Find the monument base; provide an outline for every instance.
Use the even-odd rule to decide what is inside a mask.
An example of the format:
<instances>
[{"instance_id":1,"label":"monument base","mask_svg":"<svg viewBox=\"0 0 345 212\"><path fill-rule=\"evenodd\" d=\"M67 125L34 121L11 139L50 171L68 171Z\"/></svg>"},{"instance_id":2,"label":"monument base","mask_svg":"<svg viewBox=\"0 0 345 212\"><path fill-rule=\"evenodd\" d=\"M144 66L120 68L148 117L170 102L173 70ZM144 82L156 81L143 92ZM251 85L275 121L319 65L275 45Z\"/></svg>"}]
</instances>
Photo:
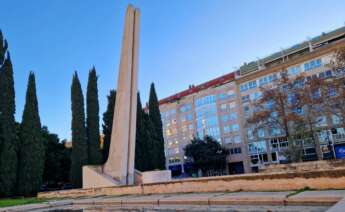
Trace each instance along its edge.
<instances>
[{"instance_id":1,"label":"monument base","mask_svg":"<svg viewBox=\"0 0 345 212\"><path fill-rule=\"evenodd\" d=\"M136 183L134 184L140 184L157 183L167 182L171 181L171 172L170 170L166 170L150 171L140 172L136 170L135 173L136 175L135 180L136 178Z\"/></svg>"},{"instance_id":2,"label":"monument base","mask_svg":"<svg viewBox=\"0 0 345 212\"><path fill-rule=\"evenodd\" d=\"M102 172L102 166L83 166L83 189L92 188L110 187L123 185L123 184L105 173ZM135 170L134 177L133 175L135 184L136 185L154 183L158 183L167 182L171 181L171 171L169 170L150 171L142 172Z\"/></svg>"},{"instance_id":3,"label":"monument base","mask_svg":"<svg viewBox=\"0 0 345 212\"><path fill-rule=\"evenodd\" d=\"M107 175L102 172L102 166L83 166L83 189L90 188L96 188L105 187L118 186L121 184L115 180L111 177Z\"/></svg>"}]
</instances>

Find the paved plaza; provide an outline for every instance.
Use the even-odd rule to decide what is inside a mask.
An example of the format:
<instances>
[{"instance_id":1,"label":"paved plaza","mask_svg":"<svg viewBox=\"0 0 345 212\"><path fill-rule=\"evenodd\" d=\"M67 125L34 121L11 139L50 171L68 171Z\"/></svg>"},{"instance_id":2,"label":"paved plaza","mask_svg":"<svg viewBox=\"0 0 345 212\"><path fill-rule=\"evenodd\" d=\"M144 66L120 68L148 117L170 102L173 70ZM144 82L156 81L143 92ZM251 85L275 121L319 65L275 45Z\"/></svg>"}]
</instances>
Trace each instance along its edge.
<instances>
[{"instance_id":1,"label":"paved plaza","mask_svg":"<svg viewBox=\"0 0 345 212\"><path fill-rule=\"evenodd\" d=\"M0 209L0 211L46 211L59 209L64 210L73 210L82 209L85 211L265 211L327 211L332 208L335 204L339 203L335 208L345 208L344 204L345 190L335 190L313 191L310 190L306 191L263 192L238 192L200 193L178 194L141 195L118 196L102 196L91 198L81 198L50 201L46 203L20 206ZM335 212L340 210L329 210Z\"/></svg>"}]
</instances>

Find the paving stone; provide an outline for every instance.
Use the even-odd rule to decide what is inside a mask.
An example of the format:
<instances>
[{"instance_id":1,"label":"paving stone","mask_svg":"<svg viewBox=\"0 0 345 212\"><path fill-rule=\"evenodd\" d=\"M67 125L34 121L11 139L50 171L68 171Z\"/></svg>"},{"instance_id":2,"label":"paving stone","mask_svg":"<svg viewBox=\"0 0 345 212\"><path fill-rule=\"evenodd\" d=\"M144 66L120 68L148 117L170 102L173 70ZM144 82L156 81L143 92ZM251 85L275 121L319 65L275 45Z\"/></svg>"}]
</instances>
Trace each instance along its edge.
<instances>
[{"instance_id":1,"label":"paving stone","mask_svg":"<svg viewBox=\"0 0 345 212\"><path fill-rule=\"evenodd\" d=\"M182 204L187 205L191 204L192 205L196 204L201 205L208 205L209 203L209 199L216 196L224 194L222 193L201 193L195 194L197 193L193 193L191 194L177 194L169 196L170 197L163 198L159 200L159 204Z\"/></svg>"},{"instance_id":2,"label":"paving stone","mask_svg":"<svg viewBox=\"0 0 345 212\"><path fill-rule=\"evenodd\" d=\"M331 207L328 211L327 209L327 212L344 212L345 210L345 195L344 198Z\"/></svg>"},{"instance_id":3,"label":"paving stone","mask_svg":"<svg viewBox=\"0 0 345 212\"><path fill-rule=\"evenodd\" d=\"M287 204L292 205L325 205L332 206L345 197L345 191L343 190L325 190L323 191L307 191L291 196L287 199Z\"/></svg>"},{"instance_id":4,"label":"paving stone","mask_svg":"<svg viewBox=\"0 0 345 212\"><path fill-rule=\"evenodd\" d=\"M123 200L125 199L132 198L134 197L132 196L124 196L120 197L106 197L98 199L94 201L95 204L104 205L121 205Z\"/></svg>"},{"instance_id":5,"label":"paving stone","mask_svg":"<svg viewBox=\"0 0 345 212\"><path fill-rule=\"evenodd\" d=\"M74 199L72 200L73 204L80 205L91 205L95 204L96 201L106 198L104 197L97 197L93 198L86 198Z\"/></svg>"},{"instance_id":6,"label":"paving stone","mask_svg":"<svg viewBox=\"0 0 345 212\"><path fill-rule=\"evenodd\" d=\"M295 195L292 197L323 197L327 196L332 197L345 197L345 190L321 190L319 191L305 191Z\"/></svg>"},{"instance_id":7,"label":"paving stone","mask_svg":"<svg viewBox=\"0 0 345 212\"><path fill-rule=\"evenodd\" d=\"M123 199L122 204L132 204L130 205L137 204L139 205L146 204L158 205L160 200L166 198L170 197L172 195L148 195L144 196L138 196L136 197Z\"/></svg>"},{"instance_id":8,"label":"paving stone","mask_svg":"<svg viewBox=\"0 0 345 212\"><path fill-rule=\"evenodd\" d=\"M68 205L72 205L73 203L73 201L71 200L57 200L53 201L49 201L47 204L51 207L54 207Z\"/></svg>"},{"instance_id":9,"label":"paving stone","mask_svg":"<svg viewBox=\"0 0 345 212\"><path fill-rule=\"evenodd\" d=\"M3 208L0 209L1 212L5 211L12 212L23 211L27 211L39 209L45 209L50 207L49 204L45 203L41 203L37 204L31 204L16 206L11 207Z\"/></svg>"},{"instance_id":10,"label":"paving stone","mask_svg":"<svg viewBox=\"0 0 345 212\"><path fill-rule=\"evenodd\" d=\"M211 205L236 205L234 204L240 205L244 204L247 205L251 204L266 205L284 205L284 200L285 202L286 196L291 192L235 192L233 193L225 193L222 195L220 195L212 198L211 197L209 201Z\"/></svg>"}]
</instances>

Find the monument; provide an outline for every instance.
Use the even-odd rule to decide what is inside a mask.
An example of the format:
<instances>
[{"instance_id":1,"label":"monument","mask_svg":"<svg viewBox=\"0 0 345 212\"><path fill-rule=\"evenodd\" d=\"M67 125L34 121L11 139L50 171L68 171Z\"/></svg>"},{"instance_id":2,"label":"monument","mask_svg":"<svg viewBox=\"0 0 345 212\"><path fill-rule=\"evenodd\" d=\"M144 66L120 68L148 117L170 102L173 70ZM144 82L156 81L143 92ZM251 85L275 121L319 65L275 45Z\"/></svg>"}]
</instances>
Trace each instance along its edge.
<instances>
[{"instance_id":1,"label":"monument","mask_svg":"<svg viewBox=\"0 0 345 212\"><path fill-rule=\"evenodd\" d=\"M111 142L108 159L103 168L103 172L115 179L122 185L130 185L134 183L134 165L135 145L136 123L137 95L137 78L138 60L139 24L139 18L140 14L139 10L134 8L130 5L127 10L125 22L120 65L118 79L116 101L111 138Z\"/></svg>"},{"instance_id":2,"label":"monument","mask_svg":"<svg viewBox=\"0 0 345 212\"><path fill-rule=\"evenodd\" d=\"M103 166L83 166L83 188L90 188L110 186L129 185L145 183L168 181L171 179L171 171L157 171L140 173L134 169L135 153L136 127L137 99L138 53L139 37L140 13L138 9L129 5L126 12L124 29L118 78L116 100L110 146L108 159Z\"/></svg>"}]
</instances>

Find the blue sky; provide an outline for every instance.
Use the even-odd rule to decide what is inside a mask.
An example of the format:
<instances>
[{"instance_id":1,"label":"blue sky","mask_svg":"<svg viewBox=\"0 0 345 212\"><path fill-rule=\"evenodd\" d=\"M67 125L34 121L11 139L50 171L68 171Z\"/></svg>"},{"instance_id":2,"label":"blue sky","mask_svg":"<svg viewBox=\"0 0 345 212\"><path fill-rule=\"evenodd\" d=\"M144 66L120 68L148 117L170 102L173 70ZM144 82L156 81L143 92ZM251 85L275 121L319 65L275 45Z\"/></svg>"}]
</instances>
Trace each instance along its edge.
<instances>
[{"instance_id":1,"label":"blue sky","mask_svg":"<svg viewBox=\"0 0 345 212\"><path fill-rule=\"evenodd\" d=\"M267 0L137 0L130 1L120 0L32 0L28 1L16 0L0 0L1 9L0 16L0 27L8 41L14 68L17 106L16 117L20 122L23 109L28 72L32 69L36 74L37 88L40 114L42 123L62 138L70 139L70 88L73 72L77 69L85 93L89 69L95 64L99 77L100 117L106 108L106 96L110 90L116 86L124 17L127 6L130 2L141 9L141 20L139 70L139 87L143 102L147 101L150 82L155 83L159 99L187 88L191 84L198 84L232 71L242 64L270 54L322 33L345 25L345 0L291 0L287 1Z\"/></svg>"}]
</instances>

